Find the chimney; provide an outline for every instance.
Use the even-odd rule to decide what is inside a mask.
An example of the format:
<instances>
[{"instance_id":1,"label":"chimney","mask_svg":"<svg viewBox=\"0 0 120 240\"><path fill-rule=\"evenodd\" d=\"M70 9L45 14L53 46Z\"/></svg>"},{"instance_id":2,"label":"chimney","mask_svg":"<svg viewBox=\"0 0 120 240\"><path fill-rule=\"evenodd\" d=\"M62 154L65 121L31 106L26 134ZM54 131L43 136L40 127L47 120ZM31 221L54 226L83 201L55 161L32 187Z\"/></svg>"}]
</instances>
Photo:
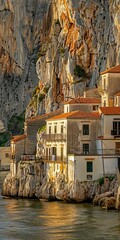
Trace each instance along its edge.
<instances>
[{"instance_id":1,"label":"chimney","mask_svg":"<svg viewBox=\"0 0 120 240\"><path fill-rule=\"evenodd\" d=\"M83 97L86 98L86 92L84 90L83 95Z\"/></svg>"}]
</instances>

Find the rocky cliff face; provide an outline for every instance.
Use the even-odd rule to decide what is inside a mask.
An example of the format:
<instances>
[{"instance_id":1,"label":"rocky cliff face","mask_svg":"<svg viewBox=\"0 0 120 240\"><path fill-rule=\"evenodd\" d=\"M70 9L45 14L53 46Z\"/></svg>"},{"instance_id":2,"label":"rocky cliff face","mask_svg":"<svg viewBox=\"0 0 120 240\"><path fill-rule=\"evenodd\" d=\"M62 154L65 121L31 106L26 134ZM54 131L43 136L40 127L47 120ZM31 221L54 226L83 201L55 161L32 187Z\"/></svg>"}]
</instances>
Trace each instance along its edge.
<instances>
[{"instance_id":1,"label":"rocky cliff face","mask_svg":"<svg viewBox=\"0 0 120 240\"><path fill-rule=\"evenodd\" d=\"M77 182L72 182L66 183L64 174L60 174L56 177L55 181L51 181L45 174L43 164L39 162L23 162L19 162L17 174L16 176L12 177L10 172L4 180L2 193L4 196L15 197L36 198L50 200L60 200L70 202L93 202L93 204L100 205L105 208L109 209L113 209L115 208L120 209L120 198L119 200L120 193L120 189L118 190L118 184L115 178L111 181L107 178L100 185L100 181L81 182L75 181ZM117 191L119 192L117 196Z\"/></svg>"},{"instance_id":2,"label":"rocky cliff face","mask_svg":"<svg viewBox=\"0 0 120 240\"><path fill-rule=\"evenodd\" d=\"M41 22L48 9L48 5L49 1L45 0L0 0L0 121L4 122L5 127L8 119L14 114L19 114L23 112L29 102L31 97L31 93L36 85L38 84L38 79L35 68L38 57L38 53L40 44L40 36ZM0 122L0 126L2 130L3 124Z\"/></svg>"},{"instance_id":3,"label":"rocky cliff face","mask_svg":"<svg viewBox=\"0 0 120 240\"><path fill-rule=\"evenodd\" d=\"M116 0L115 1L105 0L94 0L90 1L86 0L53 0L49 8L48 13L43 22L43 27L40 34L40 38L42 43L39 53L39 59L37 62L36 68L39 80L39 92L36 105L33 112L40 113L41 109L48 112L61 106L61 102L80 95L85 87L91 87L98 83L100 72L104 70L105 68L113 66L120 63L120 51L119 47L120 41L119 31L120 27L120 21L119 17L120 11L120 1ZM32 100L35 105L34 97ZM47 93L43 91L47 89Z\"/></svg>"},{"instance_id":4,"label":"rocky cliff face","mask_svg":"<svg viewBox=\"0 0 120 240\"><path fill-rule=\"evenodd\" d=\"M0 80L1 84L0 107L0 119L4 120L13 114L22 112L30 100L32 90L37 84L39 78L39 86L35 90L31 101L28 107L26 116L30 116L31 110L33 114L40 114L46 112L52 111L60 107L63 101L80 95L85 87L90 87L95 85L99 79L99 73L107 67L110 67L120 63L120 51L119 47L120 43L120 0L109 0L54 0L50 1L46 0L17 0L13 1L1 0L0 3L0 32L1 30L0 39L1 44L0 59L1 76ZM36 65L37 74L36 75L35 66Z\"/></svg>"}]
</instances>

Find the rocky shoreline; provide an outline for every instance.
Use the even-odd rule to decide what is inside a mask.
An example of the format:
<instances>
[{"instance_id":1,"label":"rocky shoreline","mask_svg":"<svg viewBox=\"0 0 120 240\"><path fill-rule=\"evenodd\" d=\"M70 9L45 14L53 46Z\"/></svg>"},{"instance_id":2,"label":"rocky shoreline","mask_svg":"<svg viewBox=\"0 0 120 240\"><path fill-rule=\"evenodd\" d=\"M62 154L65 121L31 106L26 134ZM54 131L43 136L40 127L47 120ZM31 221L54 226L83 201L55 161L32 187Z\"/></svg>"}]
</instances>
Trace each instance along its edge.
<instances>
[{"instance_id":1,"label":"rocky shoreline","mask_svg":"<svg viewBox=\"0 0 120 240\"><path fill-rule=\"evenodd\" d=\"M103 183L100 182L100 180L96 181L84 182L77 182L79 181L67 183L63 174L57 176L55 181L48 179L44 175L44 173L40 163L33 163L19 162L18 169L16 177L12 177L11 173L8 174L4 181L3 185L2 194L3 196L29 198L33 198L44 199L50 201L58 200L61 201L81 203L86 202L90 202L95 205L99 205L103 208L108 209L115 209L120 210L120 195L118 189L118 185L116 177L111 182L109 178L105 178Z\"/></svg>"}]
</instances>

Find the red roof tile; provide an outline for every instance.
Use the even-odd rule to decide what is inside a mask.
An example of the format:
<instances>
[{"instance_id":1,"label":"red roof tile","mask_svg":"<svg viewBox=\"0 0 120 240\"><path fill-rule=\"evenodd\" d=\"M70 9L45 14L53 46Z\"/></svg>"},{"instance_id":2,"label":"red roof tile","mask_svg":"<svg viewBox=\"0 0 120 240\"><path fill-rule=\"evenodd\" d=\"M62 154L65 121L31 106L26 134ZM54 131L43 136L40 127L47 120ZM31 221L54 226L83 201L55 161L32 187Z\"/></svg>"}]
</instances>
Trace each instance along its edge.
<instances>
[{"instance_id":1,"label":"red roof tile","mask_svg":"<svg viewBox=\"0 0 120 240\"><path fill-rule=\"evenodd\" d=\"M101 71L101 75L108 73L120 73L120 65L116 65L118 66L115 66L106 70L102 72Z\"/></svg>"},{"instance_id":2,"label":"red roof tile","mask_svg":"<svg viewBox=\"0 0 120 240\"><path fill-rule=\"evenodd\" d=\"M41 115L36 116L32 117L27 120L27 123L30 123L40 119L45 119L51 116L56 114L60 114L62 110L63 113L63 109L61 108L59 109L58 109L55 111Z\"/></svg>"},{"instance_id":3,"label":"red roof tile","mask_svg":"<svg viewBox=\"0 0 120 240\"><path fill-rule=\"evenodd\" d=\"M26 138L26 135L24 134L22 135L17 135L12 137L11 141L16 142L22 140Z\"/></svg>"},{"instance_id":4,"label":"red roof tile","mask_svg":"<svg viewBox=\"0 0 120 240\"><path fill-rule=\"evenodd\" d=\"M94 98L80 97L81 98L76 98L69 101L65 102L65 104L82 104L80 103L87 104L97 104L101 103L101 99L99 98Z\"/></svg>"},{"instance_id":5,"label":"red roof tile","mask_svg":"<svg viewBox=\"0 0 120 240\"><path fill-rule=\"evenodd\" d=\"M100 111L105 115L120 115L120 107L100 107Z\"/></svg>"},{"instance_id":6,"label":"red roof tile","mask_svg":"<svg viewBox=\"0 0 120 240\"><path fill-rule=\"evenodd\" d=\"M72 119L72 118L75 119L90 119L88 118L93 119L97 119L101 116L100 115L99 111L93 112L85 112L79 111L77 112L67 118Z\"/></svg>"},{"instance_id":7,"label":"red roof tile","mask_svg":"<svg viewBox=\"0 0 120 240\"><path fill-rule=\"evenodd\" d=\"M120 96L120 92L119 92L114 95L115 96Z\"/></svg>"},{"instance_id":8,"label":"red roof tile","mask_svg":"<svg viewBox=\"0 0 120 240\"><path fill-rule=\"evenodd\" d=\"M96 112L87 112L77 111L73 111L75 112L70 112L66 113L56 116L53 117L49 119L46 120L48 121L52 121L62 119L88 119L86 118L96 119L100 117L100 113L98 111Z\"/></svg>"},{"instance_id":9,"label":"red roof tile","mask_svg":"<svg viewBox=\"0 0 120 240\"><path fill-rule=\"evenodd\" d=\"M46 120L49 121L62 119L66 119L71 115L72 115L77 111L73 112L69 112L58 115L52 117Z\"/></svg>"}]
</instances>

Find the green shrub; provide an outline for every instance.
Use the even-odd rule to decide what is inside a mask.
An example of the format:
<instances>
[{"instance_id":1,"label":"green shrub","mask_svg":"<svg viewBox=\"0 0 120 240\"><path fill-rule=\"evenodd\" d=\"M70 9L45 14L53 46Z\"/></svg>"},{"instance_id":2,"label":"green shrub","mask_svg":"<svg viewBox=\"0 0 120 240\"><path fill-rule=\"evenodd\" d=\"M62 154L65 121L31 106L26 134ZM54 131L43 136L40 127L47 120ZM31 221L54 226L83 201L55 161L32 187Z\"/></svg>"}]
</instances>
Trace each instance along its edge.
<instances>
[{"instance_id":1,"label":"green shrub","mask_svg":"<svg viewBox=\"0 0 120 240\"><path fill-rule=\"evenodd\" d=\"M46 95L48 93L50 86L47 86L43 88L43 91Z\"/></svg>"},{"instance_id":2,"label":"green shrub","mask_svg":"<svg viewBox=\"0 0 120 240\"><path fill-rule=\"evenodd\" d=\"M35 88L32 94L33 98L36 94L38 94L40 90L38 86L36 87Z\"/></svg>"},{"instance_id":3,"label":"green shrub","mask_svg":"<svg viewBox=\"0 0 120 240\"><path fill-rule=\"evenodd\" d=\"M46 125L41 126L38 130L38 133L40 133L46 130Z\"/></svg>"},{"instance_id":4,"label":"green shrub","mask_svg":"<svg viewBox=\"0 0 120 240\"><path fill-rule=\"evenodd\" d=\"M21 115L17 116L18 115L13 115L10 120L8 124L8 128L9 132L11 132L13 135L16 134L14 135L19 134L23 134L24 130L23 131L24 126L25 116L25 110Z\"/></svg>"},{"instance_id":5,"label":"green shrub","mask_svg":"<svg viewBox=\"0 0 120 240\"><path fill-rule=\"evenodd\" d=\"M59 50L59 53L62 55L66 54L65 53L65 48L61 47Z\"/></svg>"},{"instance_id":6,"label":"green shrub","mask_svg":"<svg viewBox=\"0 0 120 240\"><path fill-rule=\"evenodd\" d=\"M102 177L98 179L98 182L101 187L104 183L104 179L107 178L108 178L110 182L111 181L116 177L113 175L107 176L107 175L104 177Z\"/></svg>"},{"instance_id":7,"label":"green shrub","mask_svg":"<svg viewBox=\"0 0 120 240\"><path fill-rule=\"evenodd\" d=\"M74 75L77 77L86 77L86 72L85 71L81 66L77 65L76 66L74 70Z\"/></svg>"},{"instance_id":8,"label":"green shrub","mask_svg":"<svg viewBox=\"0 0 120 240\"><path fill-rule=\"evenodd\" d=\"M4 147L7 142L8 142L10 138L10 134L9 131L7 131L3 133L0 133L0 147Z\"/></svg>"},{"instance_id":9,"label":"green shrub","mask_svg":"<svg viewBox=\"0 0 120 240\"><path fill-rule=\"evenodd\" d=\"M43 94L39 94L39 102L43 102L42 101L45 97L45 95Z\"/></svg>"},{"instance_id":10,"label":"green shrub","mask_svg":"<svg viewBox=\"0 0 120 240\"><path fill-rule=\"evenodd\" d=\"M104 177L102 177L98 179L98 182L101 187L104 183Z\"/></svg>"}]
</instances>

